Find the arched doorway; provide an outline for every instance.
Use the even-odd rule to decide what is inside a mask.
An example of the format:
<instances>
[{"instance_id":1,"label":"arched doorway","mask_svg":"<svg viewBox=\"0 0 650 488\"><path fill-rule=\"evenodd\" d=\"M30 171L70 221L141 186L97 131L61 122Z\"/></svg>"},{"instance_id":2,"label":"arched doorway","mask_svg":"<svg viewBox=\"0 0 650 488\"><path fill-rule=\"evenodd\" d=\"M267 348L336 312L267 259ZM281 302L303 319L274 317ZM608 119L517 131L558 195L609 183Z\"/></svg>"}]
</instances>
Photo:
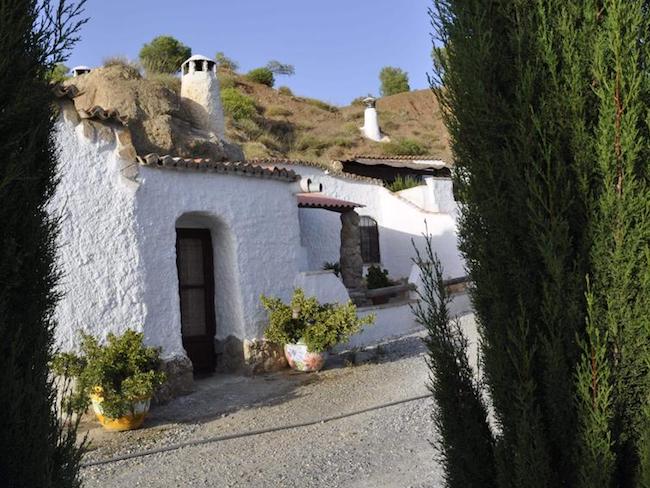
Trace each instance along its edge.
<instances>
[{"instance_id":1,"label":"arched doorway","mask_svg":"<svg viewBox=\"0 0 650 488\"><path fill-rule=\"evenodd\" d=\"M177 227L176 232L176 258L178 274L181 321L181 330L183 346L191 361L195 372L212 372L215 368L215 352L214 341L216 332L213 248L210 230L206 228L187 228Z\"/></svg>"}]
</instances>

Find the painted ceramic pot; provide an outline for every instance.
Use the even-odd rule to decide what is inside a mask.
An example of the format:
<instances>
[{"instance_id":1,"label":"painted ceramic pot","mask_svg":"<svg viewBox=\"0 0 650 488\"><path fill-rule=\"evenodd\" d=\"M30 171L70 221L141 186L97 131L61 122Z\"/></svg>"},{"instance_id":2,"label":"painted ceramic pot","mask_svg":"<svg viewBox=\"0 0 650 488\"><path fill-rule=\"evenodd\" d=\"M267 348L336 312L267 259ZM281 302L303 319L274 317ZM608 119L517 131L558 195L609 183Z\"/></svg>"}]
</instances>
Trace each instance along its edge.
<instances>
[{"instance_id":1,"label":"painted ceramic pot","mask_svg":"<svg viewBox=\"0 0 650 488\"><path fill-rule=\"evenodd\" d=\"M313 372L322 369L328 356L328 352L309 352L306 345L302 344L285 344L284 347L285 356L291 368L297 371L306 372Z\"/></svg>"},{"instance_id":2,"label":"painted ceramic pot","mask_svg":"<svg viewBox=\"0 0 650 488\"><path fill-rule=\"evenodd\" d=\"M97 391L90 396L93 410L100 424L108 431L124 431L137 429L142 425L149 410L150 406L150 399L146 399L132 404L131 413L115 419L105 416L102 406L103 399L101 392Z\"/></svg>"}]
</instances>

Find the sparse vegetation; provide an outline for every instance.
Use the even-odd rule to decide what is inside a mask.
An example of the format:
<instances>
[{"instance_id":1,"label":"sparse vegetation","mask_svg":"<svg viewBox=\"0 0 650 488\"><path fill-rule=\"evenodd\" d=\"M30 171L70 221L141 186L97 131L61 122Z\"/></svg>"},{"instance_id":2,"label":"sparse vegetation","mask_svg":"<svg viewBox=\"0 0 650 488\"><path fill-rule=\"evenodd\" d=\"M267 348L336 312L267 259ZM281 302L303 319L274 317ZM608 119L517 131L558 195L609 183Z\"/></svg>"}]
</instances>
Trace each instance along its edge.
<instances>
[{"instance_id":1,"label":"sparse vegetation","mask_svg":"<svg viewBox=\"0 0 650 488\"><path fill-rule=\"evenodd\" d=\"M283 95L289 96L293 96L293 92L292 91L289 87L285 86L281 86L278 88L278 92Z\"/></svg>"},{"instance_id":2,"label":"sparse vegetation","mask_svg":"<svg viewBox=\"0 0 650 488\"><path fill-rule=\"evenodd\" d=\"M257 112L257 108L254 100L250 97L242 93L235 88L226 88L221 90L221 96L224 113L229 116L235 121L239 121L243 119L251 119Z\"/></svg>"},{"instance_id":3,"label":"sparse vegetation","mask_svg":"<svg viewBox=\"0 0 650 488\"><path fill-rule=\"evenodd\" d=\"M261 67L252 70L247 73L246 77L249 81L265 85L269 87L273 87L275 83L275 79L274 75L272 71L265 67Z\"/></svg>"},{"instance_id":4,"label":"sparse vegetation","mask_svg":"<svg viewBox=\"0 0 650 488\"><path fill-rule=\"evenodd\" d=\"M382 96L389 96L404 92L410 91L408 76L408 74L401 69L387 66L382 69L379 76L381 85L380 90Z\"/></svg>"},{"instance_id":5,"label":"sparse vegetation","mask_svg":"<svg viewBox=\"0 0 650 488\"><path fill-rule=\"evenodd\" d=\"M231 58L226 56L225 53L220 51L216 53L215 57L215 61L217 64L218 68L226 71L235 72L240 68L237 62Z\"/></svg>"},{"instance_id":6,"label":"sparse vegetation","mask_svg":"<svg viewBox=\"0 0 650 488\"><path fill-rule=\"evenodd\" d=\"M140 51L139 55L141 63L147 73L163 73L174 74L179 71L183 62L191 56L191 48L183 44L178 40L171 36L158 36L149 43L145 44Z\"/></svg>"},{"instance_id":7,"label":"sparse vegetation","mask_svg":"<svg viewBox=\"0 0 650 488\"><path fill-rule=\"evenodd\" d=\"M427 149L417 141L410 139L401 139L399 140L389 142L383 145L384 152L388 155L410 155L414 156L427 154Z\"/></svg>"},{"instance_id":8,"label":"sparse vegetation","mask_svg":"<svg viewBox=\"0 0 650 488\"><path fill-rule=\"evenodd\" d=\"M48 72L48 81L54 84L61 83L66 80L70 78L69 73L70 69L66 65L62 63L58 63Z\"/></svg>"},{"instance_id":9,"label":"sparse vegetation","mask_svg":"<svg viewBox=\"0 0 650 488\"><path fill-rule=\"evenodd\" d=\"M140 68L137 63L130 60L124 56L110 56L103 58L102 64L104 67L119 66L124 68L133 69L140 73Z\"/></svg>"},{"instance_id":10,"label":"sparse vegetation","mask_svg":"<svg viewBox=\"0 0 650 488\"><path fill-rule=\"evenodd\" d=\"M292 115L293 113L292 111L283 107L279 106L271 106L266 109L265 115L269 116L270 117L287 117Z\"/></svg>"},{"instance_id":11,"label":"sparse vegetation","mask_svg":"<svg viewBox=\"0 0 650 488\"><path fill-rule=\"evenodd\" d=\"M175 75L166 73L154 73L147 76L149 80L153 81L178 94L180 94L181 86L181 81L179 77Z\"/></svg>"},{"instance_id":12,"label":"sparse vegetation","mask_svg":"<svg viewBox=\"0 0 650 488\"><path fill-rule=\"evenodd\" d=\"M339 277L340 275L340 264L337 260L337 262L324 262L322 268L324 270L329 270L333 271L336 276Z\"/></svg>"},{"instance_id":13,"label":"sparse vegetation","mask_svg":"<svg viewBox=\"0 0 650 488\"><path fill-rule=\"evenodd\" d=\"M334 113L338 112L340 110L336 107L328 103L317 99L305 97L300 97L299 99L304 102L310 105L318 108L322 110Z\"/></svg>"},{"instance_id":14,"label":"sparse vegetation","mask_svg":"<svg viewBox=\"0 0 650 488\"><path fill-rule=\"evenodd\" d=\"M405 177L398 175L393 182L386 186L391 192L396 192L416 187L421 185L423 183L419 180L409 175Z\"/></svg>"}]
</instances>

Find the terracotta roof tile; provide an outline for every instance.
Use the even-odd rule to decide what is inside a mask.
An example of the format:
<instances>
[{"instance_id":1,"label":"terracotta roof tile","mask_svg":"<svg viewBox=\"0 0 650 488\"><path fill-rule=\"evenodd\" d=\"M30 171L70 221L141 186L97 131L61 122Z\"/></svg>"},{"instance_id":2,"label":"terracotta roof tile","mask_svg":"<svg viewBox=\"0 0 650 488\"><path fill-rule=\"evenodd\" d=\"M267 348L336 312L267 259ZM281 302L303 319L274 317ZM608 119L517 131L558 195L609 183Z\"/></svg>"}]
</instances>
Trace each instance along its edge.
<instances>
[{"instance_id":1,"label":"terracotta roof tile","mask_svg":"<svg viewBox=\"0 0 650 488\"><path fill-rule=\"evenodd\" d=\"M270 168L261 166L247 162L219 162L208 159L196 158L197 159L175 157L168 155L160 156L156 154L149 154L143 157L138 157L138 162L143 165L147 166L172 169L202 171L233 174L243 176L247 176L293 182L299 180L299 175L291 170L276 167Z\"/></svg>"},{"instance_id":2,"label":"terracotta roof tile","mask_svg":"<svg viewBox=\"0 0 650 488\"><path fill-rule=\"evenodd\" d=\"M300 166L315 167L329 172L331 176L353 180L362 181L379 185L383 185L382 180L364 176L347 173L342 171L343 165L338 161L324 162L304 160L297 160L278 158L267 158L265 159L257 159L247 160L248 163L259 165L265 165L272 166L280 164L287 165Z\"/></svg>"}]
</instances>

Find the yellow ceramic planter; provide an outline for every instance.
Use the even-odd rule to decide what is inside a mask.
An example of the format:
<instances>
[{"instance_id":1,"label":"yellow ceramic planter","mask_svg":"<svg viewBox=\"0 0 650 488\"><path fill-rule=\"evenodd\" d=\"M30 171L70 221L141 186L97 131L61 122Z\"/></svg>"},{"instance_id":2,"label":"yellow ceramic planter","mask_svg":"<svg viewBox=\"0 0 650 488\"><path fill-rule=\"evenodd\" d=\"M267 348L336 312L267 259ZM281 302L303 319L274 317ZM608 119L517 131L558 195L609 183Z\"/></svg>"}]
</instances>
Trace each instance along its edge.
<instances>
[{"instance_id":1,"label":"yellow ceramic planter","mask_svg":"<svg viewBox=\"0 0 650 488\"><path fill-rule=\"evenodd\" d=\"M90 395L92 406L96 416L101 425L108 431L124 431L136 429L142 425L149 410L150 404L150 399L145 399L141 401L134 403L131 410L132 413L115 419L105 416L102 406L103 398L100 389L96 389L94 393Z\"/></svg>"}]
</instances>

